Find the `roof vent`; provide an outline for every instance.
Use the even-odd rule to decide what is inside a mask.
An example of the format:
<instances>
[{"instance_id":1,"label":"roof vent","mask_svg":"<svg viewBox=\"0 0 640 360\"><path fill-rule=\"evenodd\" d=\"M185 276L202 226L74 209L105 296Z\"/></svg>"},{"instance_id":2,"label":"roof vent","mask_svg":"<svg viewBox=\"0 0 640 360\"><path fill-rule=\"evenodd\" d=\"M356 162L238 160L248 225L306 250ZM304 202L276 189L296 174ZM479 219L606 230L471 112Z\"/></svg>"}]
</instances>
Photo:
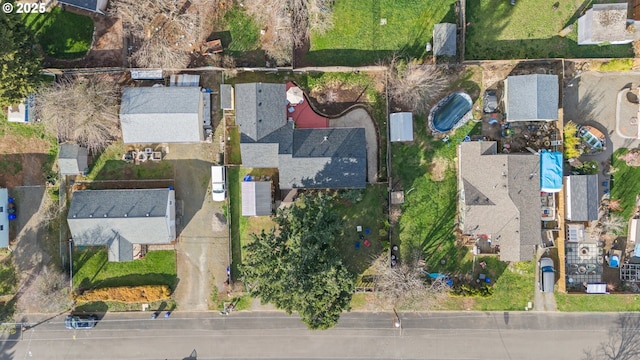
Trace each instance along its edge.
<instances>
[{"instance_id":1,"label":"roof vent","mask_svg":"<svg viewBox=\"0 0 640 360\"><path fill-rule=\"evenodd\" d=\"M128 213L127 215L126 213L122 216L127 217L128 217Z\"/></svg>"},{"instance_id":2,"label":"roof vent","mask_svg":"<svg viewBox=\"0 0 640 360\"><path fill-rule=\"evenodd\" d=\"M146 213L146 216L149 217L151 215L148 213Z\"/></svg>"},{"instance_id":3,"label":"roof vent","mask_svg":"<svg viewBox=\"0 0 640 360\"><path fill-rule=\"evenodd\" d=\"M262 119L259 119L258 122L261 123L262 121Z\"/></svg>"},{"instance_id":4,"label":"roof vent","mask_svg":"<svg viewBox=\"0 0 640 360\"><path fill-rule=\"evenodd\" d=\"M327 136L323 136L323 141L322 139L321 144L329 141L329 137Z\"/></svg>"},{"instance_id":5,"label":"roof vent","mask_svg":"<svg viewBox=\"0 0 640 360\"><path fill-rule=\"evenodd\" d=\"M108 218L107 214L104 214L105 219L107 216Z\"/></svg>"},{"instance_id":6,"label":"roof vent","mask_svg":"<svg viewBox=\"0 0 640 360\"><path fill-rule=\"evenodd\" d=\"M78 216L75 214L74 213L73 218L76 218Z\"/></svg>"},{"instance_id":7,"label":"roof vent","mask_svg":"<svg viewBox=\"0 0 640 360\"><path fill-rule=\"evenodd\" d=\"M262 102L260 102L259 101L258 106L261 106L262 104Z\"/></svg>"},{"instance_id":8,"label":"roof vent","mask_svg":"<svg viewBox=\"0 0 640 360\"><path fill-rule=\"evenodd\" d=\"M93 214L89 214L89 218L92 218L93 216Z\"/></svg>"},{"instance_id":9,"label":"roof vent","mask_svg":"<svg viewBox=\"0 0 640 360\"><path fill-rule=\"evenodd\" d=\"M258 93L261 93L263 91L260 89L258 89Z\"/></svg>"}]
</instances>

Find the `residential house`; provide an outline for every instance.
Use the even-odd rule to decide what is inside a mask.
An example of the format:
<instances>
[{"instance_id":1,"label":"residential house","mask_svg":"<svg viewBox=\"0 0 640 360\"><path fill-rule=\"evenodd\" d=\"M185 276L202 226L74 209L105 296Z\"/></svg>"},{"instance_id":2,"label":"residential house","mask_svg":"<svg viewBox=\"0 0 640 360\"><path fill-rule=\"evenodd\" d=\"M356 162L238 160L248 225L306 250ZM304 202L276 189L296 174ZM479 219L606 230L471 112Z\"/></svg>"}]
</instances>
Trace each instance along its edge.
<instances>
[{"instance_id":1,"label":"residential house","mask_svg":"<svg viewBox=\"0 0 640 360\"><path fill-rule=\"evenodd\" d=\"M241 135L240 144L242 163L244 167L257 168L277 168L279 172L279 189L284 190L302 188L364 188L366 184L366 153L365 130L361 128L346 128L296 129L293 121L288 121L287 117L286 86L281 84L248 83L235 85L236 111L236 119Z\"/></svg>"},{"instance_id":2,"label":"residential house","mask_svg":"<svg viewBox=\"0 0 640 360\"><path fill-rule=\"evenodd\" d=\"M210 113L204 109L210 108L210 94L201 92L200 87L130 87L124 89L120 111L120 119L124 144L178 143L191 143L203 141L204 127L206 123L210 123ZM209 107L204 103L209 102Z\"/></svg>"},{"instance_id":3,"label":"residential house","mask_svg":"<svg viewBox=\"0 0 640 360\"><path fill-rule=\"evenodd\" d=\"M134 259L134 245L169 244L176 239L175 206L175 191L169 188L164 189L108 190L86 190L74 192L69 209L67 220L74 245L79 246L107 246L109 261L130 261Z\"/></svg>"},{"instance_id":4,"label":"residential house","mask_svg":"<svg viewBox=\"0 0 640 360\"><path fill-rule=\"evenodd\" d=\"M510 76L504 81L505 101L505 115L508 122L521 121L554 121L558 119L559 99L559 87L557 75L539 74Z\"/></svg>"},{"instance_id":5,"label":"residential house","mask_svg":"<svg viewBox=\"0 0 640 360\"><path fill-rule=\"evenodd\" d=\"M66 144L61 144L58 156L58 167L61 175L79 175L84 173L88 168L88 151L86 148L76 144L64 143Z\"/></svg>"},{"instance_id":6,"label":"residential house","mask_svg":"<svg viewBox=\"0 0 640 360\"><path fill-rule=\"evenodd\" d=\"M568 221L583 222L598 220L599 205L598 192L598 175L572 175L565 177L565 216Z\"/></svg>"},{"instance_id":7,"label":"residential house","mask_svg":"<svg viewBox=\"0 0 640 360\"><path fill-rule=\"evenodd\" d=\"M540 203L540 157L532 154L499 154L496 141L484 141L482 142L462 142L459 148L459 227L463 234L481 237L488 240L491 245L499 249L500 259L504 261L528 261L533 259L535 246L541 243L541 225L540 206L534 206Z\"/></svg>"},{"instance_id":8,"label":"residential house","mask_svg":"<svg viewBox=\"0 0 640 360\"><path fill-rule=\"evenodd\" d=\"M594 4L591 9L587 10L584 15L578 18L578 45L615 44L626 44L630 43L636 38L634 29L635 25L633 20L628 20L628 3L599 4Z\"/></svg>"},{"instance_id":9,"label":"residential house","mask_svg":"<svg viewBox=\"0 0 640 360\"><path fill-rule=\"evenodd\" d=\"M242 203L242 216L260 216L271 215L272 211L271 181L243 181L241 185Z\"/></svg>"},{"instance_id":10,"label":"residential house","mask_svg":"<svg viewBox=\"0 0 640 360\"><path fill-rule=\"evenodd\" d=\"M5 188L0 188L0 248L4 248L9 247L9 201L8 190Z\"/></svg>"},{"instance_id":11,"label":"residential house","mask_svg":"<svg viewBox=\"0 0 640 360\"><path fill-rule=\"evenodd\" d=\"M65 5L73 6L73 7L93 12L104 15L107 8L108 0L58 0L58 3Z\"/></svg>"},{"instance_id":12,"label":"residential house","mask_svg":"<svg viewBox=\"0 0 640 360\"><path fill-rule=\"evenodd\" d=\"M450 23L440 23L434 25L433 36L433 52L434 56L456 56L456 39L457 35L456 24Z\"/></svg>"},{"instance_id":13,"label":"residential house","mask_svg":"<svg viewBox=\"0 0 640 360\"><path fill-rule=\"evenodd\" d=\"M390 121L390 142L408 142L413 141L413 118L411 112L402 112L398 113L391 113L389 121Z\"/></svg>"}]
</instances>

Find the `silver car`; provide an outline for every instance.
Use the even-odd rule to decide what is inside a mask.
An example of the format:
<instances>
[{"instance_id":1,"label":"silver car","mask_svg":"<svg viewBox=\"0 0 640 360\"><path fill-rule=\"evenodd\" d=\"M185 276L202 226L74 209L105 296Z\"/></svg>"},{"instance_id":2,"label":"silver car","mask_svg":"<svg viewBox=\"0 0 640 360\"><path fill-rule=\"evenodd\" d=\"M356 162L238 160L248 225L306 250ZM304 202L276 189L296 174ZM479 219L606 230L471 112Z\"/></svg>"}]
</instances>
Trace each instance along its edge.
<instances>
[{"instance_id":1,"label":"silver car","mask_svg":"<svg viewBox=\"0 0 640 360\"><path fill-rule=\"evenodd\" d=\"M546 257L540 259L539 265L540 267L540 290L543 292L554 292L555 275L554 264L553 259Z\"/></svg>"}]
</instances>

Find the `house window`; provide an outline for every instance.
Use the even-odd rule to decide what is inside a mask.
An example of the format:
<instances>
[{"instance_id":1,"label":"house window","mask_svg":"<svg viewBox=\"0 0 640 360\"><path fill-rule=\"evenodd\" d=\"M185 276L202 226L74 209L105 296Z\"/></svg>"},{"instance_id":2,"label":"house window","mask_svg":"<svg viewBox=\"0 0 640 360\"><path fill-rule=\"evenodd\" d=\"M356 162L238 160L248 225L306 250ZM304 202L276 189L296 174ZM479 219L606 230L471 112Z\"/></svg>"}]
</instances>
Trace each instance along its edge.
<instances>
[{"instance_id":1,"label":"house window","mask_svg":"<svg viewBox=\"0 0 640 360\"><path fill-rule=\"evenodd\" d=\"M0 231L3 231L4 229L3 225L0 225Z\"/></svg>"},{"instance_id":2,"label":"house window","mask_svg":"<svg viewBox=\"0 0 640 360\"><path fill-rule=\"evenodd\" d=\"M1 214L4 210L4 208L2 207L0 207L0 212Z\"/></svg>"}]
</instances>

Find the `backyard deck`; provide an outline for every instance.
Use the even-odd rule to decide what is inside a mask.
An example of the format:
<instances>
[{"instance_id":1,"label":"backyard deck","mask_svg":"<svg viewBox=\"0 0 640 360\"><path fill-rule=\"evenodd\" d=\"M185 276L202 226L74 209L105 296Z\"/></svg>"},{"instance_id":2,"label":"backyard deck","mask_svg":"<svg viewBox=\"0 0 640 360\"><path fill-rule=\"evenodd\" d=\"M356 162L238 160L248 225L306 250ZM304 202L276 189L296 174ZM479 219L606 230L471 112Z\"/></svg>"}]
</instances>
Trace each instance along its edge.
<instances>
[{"instance_id":1,"label":"backyard deck","mask_svg":"<svg viewBox=\"0 0 640 360\"><path fill-rule=\"evenodd\" d=\"M294 121L296 128L327 128L329 124L328 118L318 115L310 105L307 97L305 93L303 102L296 105L291 105L287 104L287 114L288 118ZM292 82L288 82L286 85L287 90L297 85Z\"/></svg>"}]
</instances>

